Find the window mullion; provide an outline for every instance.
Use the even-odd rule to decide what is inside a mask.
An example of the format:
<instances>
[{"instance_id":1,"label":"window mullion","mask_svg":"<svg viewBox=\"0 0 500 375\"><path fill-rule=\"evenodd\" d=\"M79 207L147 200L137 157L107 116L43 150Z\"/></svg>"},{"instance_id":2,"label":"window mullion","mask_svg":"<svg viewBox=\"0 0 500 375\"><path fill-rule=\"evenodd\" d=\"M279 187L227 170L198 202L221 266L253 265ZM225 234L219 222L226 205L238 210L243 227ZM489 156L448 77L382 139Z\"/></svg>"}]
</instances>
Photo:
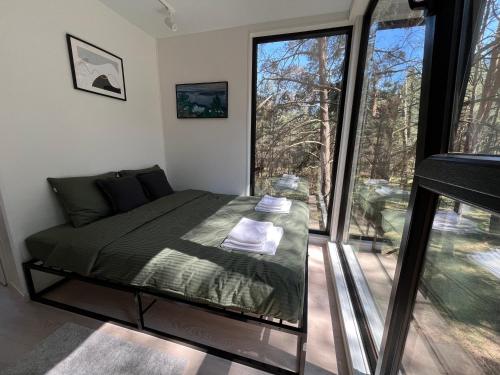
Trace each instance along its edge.
<instances>
[{"instance_id":1,"label":"window mullion","mask_svg":"<svg viewBox=\"0 0 500 375\"><path fill-rule=\"evenodd\" d=\"M395 281L391 294L390 301L379 358L375 374L382 375L398 374L408 331L423 264L429 235L437 203L438 195L433 192L419 186L419 179L415 178L409 207L410 217L406 222L395 274Z\"/></svg>"}]
</instances>

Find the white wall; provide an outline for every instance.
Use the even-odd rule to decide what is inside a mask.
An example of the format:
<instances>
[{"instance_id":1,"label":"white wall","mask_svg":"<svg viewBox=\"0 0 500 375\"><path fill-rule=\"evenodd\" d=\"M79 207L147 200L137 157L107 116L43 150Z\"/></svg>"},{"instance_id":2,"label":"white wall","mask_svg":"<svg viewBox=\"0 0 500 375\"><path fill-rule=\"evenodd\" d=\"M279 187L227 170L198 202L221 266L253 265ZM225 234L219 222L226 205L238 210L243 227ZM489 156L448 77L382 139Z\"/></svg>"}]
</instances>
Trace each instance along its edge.
<instances>
[{"instance_id":1,"label":"white wall","mask_svg":"<svg viewBox=\"0 0 500 375\"><path fill-rule=\"evenodd\" d=\"M1 193L0 196L0 261L3 266L3 276L0 268L0 283L4 283L8 280L14 284L14 285L18 285L18 278L16 266L12 254L10 246L10 240L5 219L5 214L2 209L3 208Z\"/></svg>"},{"instance_id":2,"label":"white wall","mask_svg":"<svg viewBox=\"0 0 500 375\"><path fill-rule=\"evenodd\" d=\"M156 41L96 0L26 0L22 1L0 0L0 80L2 88L0 92L0 188L9 234L9 245L19 272L20 262L27 257L23 241L28 235L63 221L62 213L46 181L46 177L92 174L112 170L145 166L154 163L164 164L164 153L156 46ZM65 35L68 32L123 57L128 101L124 102L73 89Z\"/></svg>"},{"instance_id":3,"label":"white wall","mask_svg":"<svg viewBox=\"0 0 500 375\"><path fill-rule=\"evenodd\" d=\"M165 140L167 176L176 189L195 188L224 193L247 194L249 185L250 125L249 119L251 78L251 36L341 26L348 24L348 14L341 13L316 17L309 17L277 23L249 26L160 39L158 43ZM229 119L177 119L175 104L175 83L207 82L212 81L229 81Z\"/></svg>"},{"instance_id":4,"label":"white wall","mask_svg":"<svg viewBox=\"0 0 500 375\"><path fill-rule=\"evenodd\" d=\"M349 19L354 22L355 22L357 18L361 16L361 18L363 17L366 12L366 10L370 2L370 0L352 0L352 1L349 13Z\"/></svg>"},{"instance_id":5,"label":"white wall","mask_svg":"<svg viewBox=\"0 0 500 375\"><path fill-rule=\"evenodd\" d=\"M162 94L165 135L166 165L168 177L175 189L196 188L209 190L217 192L243 194L245 187L247 171L245 161L247 149L246 125L248 109L248 87L247 82L248 62L248 32L246 28L237 28L229 30L216 31L164 39L159 42L160 77ZM175 83L229 81L229 94L228 99L229 119L176 119Z\"/></svg>"}]
</instances>

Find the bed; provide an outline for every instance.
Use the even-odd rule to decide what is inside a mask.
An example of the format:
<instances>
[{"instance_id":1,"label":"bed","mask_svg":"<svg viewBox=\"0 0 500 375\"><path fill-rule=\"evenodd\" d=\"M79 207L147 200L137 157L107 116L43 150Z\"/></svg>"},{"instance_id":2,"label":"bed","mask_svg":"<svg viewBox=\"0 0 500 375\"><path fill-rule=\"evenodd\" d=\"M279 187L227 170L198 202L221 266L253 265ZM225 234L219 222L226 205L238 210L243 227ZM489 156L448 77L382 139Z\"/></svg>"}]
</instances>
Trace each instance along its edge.
<instances>
[{"instance_id":1,"label":"bed","mask_svg":"<svg viewBox=\"0 0 500 375\"><path fill-rule=\"evenodd\" d=\"M471 218L463 217L450 209L450 210L437 210L434 215L432 228L435 236L447 232L452 233L456 236L471 235L481 233L477 221ZM403 234L406 217L406 210L385 209L381 212L382 220L382 226L384 238L390 240L394 249L399 249Z\"/></svg>"},{"instance_id":2,"label":"bed","mask_svg":"<svg viewBox=\"0 0 500 375\"><path fill-rule=\"evenodd\" d=\"M139 328L145 329L141 293L174 300L220 312L227 317L238 317L242 320L281 329L300 336L297 372L303 370L303 361L307 314L307 275L308 205L300 201L293 202L290 214L284 215L257 212L253 209L260 198L224 195L194 190L186 190L169 195L125 213L112 216L78 228L65 224L32 235L25 241L33 260L24 264L28 287L33 299L41 301L43 292L35 292L31 271L37 270L131 291L139 301ZM243 216L259 220L271 221L284 229L284 235L274 256L227 250L220 246L230 230ZM280 368L233 354L229 359L274 373L288 373Z\"/></svg>"}]
</instances>

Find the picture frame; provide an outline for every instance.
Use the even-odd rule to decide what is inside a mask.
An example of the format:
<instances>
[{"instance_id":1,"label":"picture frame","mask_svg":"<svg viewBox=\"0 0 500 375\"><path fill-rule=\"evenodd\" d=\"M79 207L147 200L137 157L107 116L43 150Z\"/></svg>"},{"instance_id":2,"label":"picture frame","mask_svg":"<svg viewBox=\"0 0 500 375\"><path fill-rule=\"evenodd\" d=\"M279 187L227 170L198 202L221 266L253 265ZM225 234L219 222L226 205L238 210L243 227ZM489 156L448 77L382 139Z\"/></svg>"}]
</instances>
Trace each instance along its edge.
<instances>
[{"instance_id":1,"label":"picture frame","mask_svg":"<svg viewBox=\"0 0 500 375\"><path fill-rule=\"evenodd\" d=\"M88 92L124 101L127 101L123 63L123 59L116 55L70 34L66 34L68 48L74 89Z\"/></svg>"},{"instance_id":2,"label":"picture frame","mask_svg":"<svg viewBox=\"0 0 500 375\"><path fill-rule=\"evenodd\" d=\"M217 82L187 83L181 84L176 84L176 106L178 119L201 119L228 118L228 81L219 81Z\"/></svg>"}]
</instances>

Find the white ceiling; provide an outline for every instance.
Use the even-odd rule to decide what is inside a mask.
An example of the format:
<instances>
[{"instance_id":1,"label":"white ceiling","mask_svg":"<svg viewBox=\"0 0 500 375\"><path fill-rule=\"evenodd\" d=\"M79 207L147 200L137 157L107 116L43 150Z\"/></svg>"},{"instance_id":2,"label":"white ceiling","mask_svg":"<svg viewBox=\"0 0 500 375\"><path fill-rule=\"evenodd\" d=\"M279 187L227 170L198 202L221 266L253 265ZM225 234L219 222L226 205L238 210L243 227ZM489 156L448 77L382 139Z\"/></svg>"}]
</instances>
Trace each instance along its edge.
<instances>
[{"instance_id":1,"label":"white ceiling","mask_svg":"<svg viewBox=\"0 0 500 375\"><path fill-rule=\"evenodd\" d=\"M125 18L151 35L158 38L234 27L311 16L315 16L349 11L351 0L167 0L176 9L175 20L178 26L178 31L174 33L168 29L164 22L165 10L158 0L99 0Z\"/></svg>"}]
</instances>

